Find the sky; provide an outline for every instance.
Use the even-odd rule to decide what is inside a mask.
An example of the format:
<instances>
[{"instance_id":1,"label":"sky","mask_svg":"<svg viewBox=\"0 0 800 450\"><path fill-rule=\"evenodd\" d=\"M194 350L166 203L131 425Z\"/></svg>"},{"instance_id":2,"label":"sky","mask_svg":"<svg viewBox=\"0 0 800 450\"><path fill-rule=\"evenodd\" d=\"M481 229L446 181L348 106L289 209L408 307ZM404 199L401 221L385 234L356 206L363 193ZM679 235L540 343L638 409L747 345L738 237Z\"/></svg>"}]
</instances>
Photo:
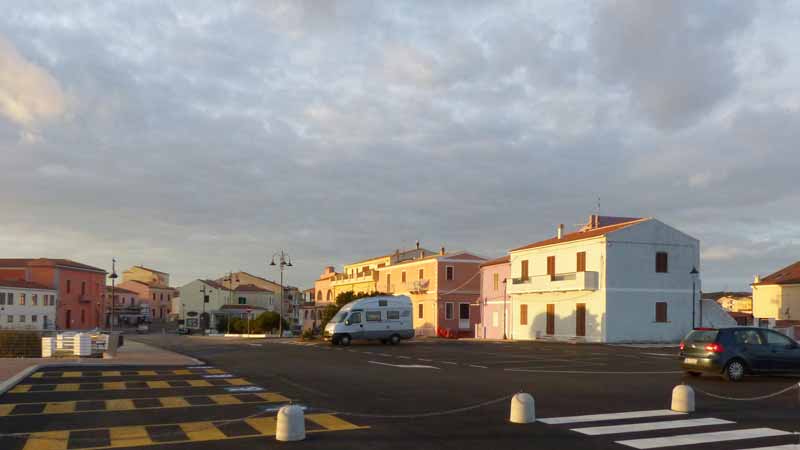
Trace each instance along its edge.
<instances>
[{"instance_id":1,"label":"sky","mask_svg":"<svg viewBox=\"0 0 800 450\"><path fill-rule=\"evenodd\" d=\"M450 1L26 1L0 1L0 257L65 257L110 270L112 256L122 268L139 263L171 273L174 286L238 269L277 280L278 272L268 264L274 253L285 249L294 264L285 274L288 283L309 288L323 269L421 244L432 249L469 250L486 257L498 257L511 248L553 236L559 222L573 229L598 209L605 215L654 217L701 240L703 290L746 290L755 273L764 275L800 259L800 89L800 3L788 1L648 0L578 2L566 0L518 2Z\"/></svg>"}]
</instances>

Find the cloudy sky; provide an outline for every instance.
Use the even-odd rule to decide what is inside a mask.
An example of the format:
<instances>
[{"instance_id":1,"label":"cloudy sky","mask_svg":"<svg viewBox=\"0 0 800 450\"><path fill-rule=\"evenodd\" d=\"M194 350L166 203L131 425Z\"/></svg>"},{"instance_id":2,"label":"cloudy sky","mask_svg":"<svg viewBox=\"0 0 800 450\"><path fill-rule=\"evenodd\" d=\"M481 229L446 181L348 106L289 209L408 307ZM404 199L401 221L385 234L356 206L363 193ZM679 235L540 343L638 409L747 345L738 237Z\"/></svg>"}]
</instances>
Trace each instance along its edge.
<instances>
[{"instance_id":1,"label":"cloudy sky","mask_svg":"<svg viewBox=\"0 0 800 450\"><path fill-rule=\"evenodd\" d=\"M498 256L509 248L552 236L558 222L573 227L595 211L598 196L603 214L656 217L702 240L704 289L745 289L755 273L765 274L800 259L800 89L800 4L796 2L700 1L511 2L225 1L25 1L0 0L0 257L64 257L108 268L113 255L124 265L145 264L172 273L174 284L240 269L277 279L267 262L282 247L294 258L288 282L308 288L324 265L344 263L421 243L429 248L469 249L486 256Z\"/></svg>"}]
</instances>

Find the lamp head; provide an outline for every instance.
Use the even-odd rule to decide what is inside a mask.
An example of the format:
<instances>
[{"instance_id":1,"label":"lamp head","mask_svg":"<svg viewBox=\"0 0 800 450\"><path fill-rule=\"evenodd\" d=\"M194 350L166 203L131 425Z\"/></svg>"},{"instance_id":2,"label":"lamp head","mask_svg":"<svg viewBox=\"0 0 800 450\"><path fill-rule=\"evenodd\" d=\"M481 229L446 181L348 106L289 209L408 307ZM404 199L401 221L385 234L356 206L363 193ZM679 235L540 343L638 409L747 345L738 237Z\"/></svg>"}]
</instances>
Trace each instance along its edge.
<instances>
[{"instance_id":1,"label":"lamp head","mask_svg":"<svg viewBox=\"0 0 800 450\"><path fill-rule=\"evenodd\" d=\"M692 271L691 269L690 274L694 276L700 273L699 272L696 268L697 267L692 267Z\"/></svg>"}]
</instances>

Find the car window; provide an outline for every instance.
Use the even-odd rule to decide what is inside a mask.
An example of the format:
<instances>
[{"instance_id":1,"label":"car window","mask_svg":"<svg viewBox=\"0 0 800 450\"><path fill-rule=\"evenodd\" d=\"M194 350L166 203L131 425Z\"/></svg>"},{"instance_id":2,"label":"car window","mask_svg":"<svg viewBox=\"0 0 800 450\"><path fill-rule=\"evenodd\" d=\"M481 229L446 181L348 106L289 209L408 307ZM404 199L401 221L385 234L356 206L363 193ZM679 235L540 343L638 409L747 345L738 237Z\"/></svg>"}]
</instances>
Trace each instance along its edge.
<instances>
[{"instance_id":1,"label":"car window","mask_svg":"<svg viewBox=\"0 0 800 450\"><path fill-rule=\"evenodd\" d=\"M353 324L357 323L361 323L361 313L359 312L354 312L350 314L349 319L350 323L354 323Z\"/></svg>"},{"instance_id":2,"label":"car window","mask_svg":"<svg viewBox=\"0 0 800 450\"><path fill-rule=\"evenodd\" d=\"M718 334L718 330L693 330L688 334L684 340L687 342L700 343L707 343L714 342L716 339Z\"/></svg>"},{"instance_id":3,"label":"car window","mask_svg":"<svg viewBox=\"0 0 800 450\"><path fill-rule=\"evenodd\" d=\"M761 336L756 330L738 330L734 332L735 338L736 343L740 344L759 345L763 344Z\"/></svg>"},{"instance_id":4,"label":"car window","mask_svg":"<svg viewBox=\"0 0 800 450\"><path fill-rule=\"evenodd\" d=\"M785 346L793 343L788 337L787 337L777 332L765 330L766 340L769 345L776 345Z\"/></svg>"}]
</instances>

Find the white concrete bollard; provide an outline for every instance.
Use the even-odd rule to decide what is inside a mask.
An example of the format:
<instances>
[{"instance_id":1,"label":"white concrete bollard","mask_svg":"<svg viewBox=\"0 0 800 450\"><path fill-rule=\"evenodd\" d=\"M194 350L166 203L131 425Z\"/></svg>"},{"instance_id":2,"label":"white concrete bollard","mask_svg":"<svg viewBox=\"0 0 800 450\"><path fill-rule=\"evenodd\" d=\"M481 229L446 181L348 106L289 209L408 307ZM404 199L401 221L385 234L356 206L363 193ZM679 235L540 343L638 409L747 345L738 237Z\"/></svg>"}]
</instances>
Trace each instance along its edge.
<instances>
[{"instance_id":1,"label":"white concrete bollard","mask_svg":"<svg viewBox=\"0 0 800 450\"><path fill-rule=\"evenodd\" d=\"M304 413L302 407L295 405L289 405L280 408L277 415L276 440L281 441L295 441L304 440L306 436L305 429Z\"/></svg>"},{"instance_id":2,"label":"white concrete bollard","mask_svg":"<svg viewBox=\"0 0 800 450\"><path fill-rule=\"evenodd\" d=\"M678 412L682 412L687 413L695 411L695 394L693 389L687 385L678 385L673 389L672 394L671 410Z\"/></svg>"},{"instance_id":3,"label":"white concrete bollard","mask_svg":"<svg viewBox=\"0 0 800 450\"><path fill-rule=\"evenodd\" d=\"M517 393L511 399L510 422L515 423L531 423L535 421L535 402L533 397L527 393Z\"/></svg>"}]
</instances>

